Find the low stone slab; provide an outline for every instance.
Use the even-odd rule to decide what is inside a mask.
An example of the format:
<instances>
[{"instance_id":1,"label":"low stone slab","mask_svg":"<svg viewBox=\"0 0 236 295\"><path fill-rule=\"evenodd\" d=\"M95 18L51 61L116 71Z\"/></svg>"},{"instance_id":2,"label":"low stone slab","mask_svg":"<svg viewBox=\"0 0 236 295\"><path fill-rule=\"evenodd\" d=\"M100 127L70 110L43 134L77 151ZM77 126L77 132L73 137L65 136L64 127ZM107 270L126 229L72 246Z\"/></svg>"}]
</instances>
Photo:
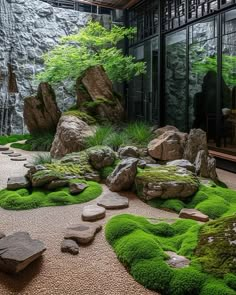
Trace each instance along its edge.
<instances>
[{"instance_id":1,"label":"low stone slab","mask_svg":"<svg viewBox=\"0 0 236 295\"><path fill-rule=\"evenodd\" d=\"M3 151L2 154L7 155L13 154L15 152L11 150L6 150L8 151Z\"/></svg>"},{"instance_id":2,"label":"low stone slab","mask_svg":"<svg viewBox=\"0 0 236 295\"><path fill-rule=\"evenodd\" d=\"M195 209L190 209L184 208L180 211L179 216L180 218L191 219L198 221L205 222L209 221L209 217L201 212Z\"/></svg>"},{"instance_id":3,"label":"low stone slab","mask_svg":"<svg viewBox=\"0 0 236 295\"><path fill-rule=\"evenodd\" d=\"M37 240L33 240L28 233L24 232L18 232L0 239L0 270L5 272L16 273L20 272L24 269L31 263L42 255L42 254L46 249L44 245L41 241Z\"/></svg>"},{"instance_id":4,"label":"low stone slab","mask_svg":"<svg viewBox=\"0 0 236 295\"><path fill-rule=\"evenodd\" d=\"M34 165L32 164L26 163L25 162L24 167L29 169L34 167Z\"/></svg>"},{"instance_id":5,"label":"low stone slab","mask_svg":"<svg viewBox=\"0 0 236 295\"><path fill-rule=\"evenodd\" d=\"M4 146L0 145L0 151L4 152L2 151L8 151L9 149L9 147Z\"/></svg>"},{"instance_id":6,"label":"low stone slab","mask_svg":"<svg viewBox=\"0 0 236 295\"><path fill-rule=\"evenodd\" d=\"M11 190L15 190L23 188L27 188L31 185L30 184L27 178L23 176L21 177L14 177L8 178L7 187L7 189Z\"/></svg>"},{"instance_id":7,"label":"low stone slab","mask_svg":"<svg viewBox=\"0 0 236 295\"><path fill-rule=\"evenodd\" d=\"M12 153L14 154L10 154L7 156L12 157L18 157L23 156L19 153Z\"/></svg>"},{"instance_id":8,"label":"low stone slab","mask_svg":"<svg viewBox=\"0 0 236 295\"><path fill-rule=\"evenodd\" d=\"M95 221L104 218L106 214L106 209L100 206L94 205L88 205L83 208L82 217L83 220L86 221Z\"/></svg>"},{"instance_id":9,"label":"low stone slab","mask_svg":"<svg viewBox=\"0 0 236 295\"><path fill-rule=\"evenodd\" d=\"M26 161L27 159L23 157L17 157L15 158L11 158L11 161Z\"/></svg>"},{"instance_id":10,"label":"low stone slab","mask_svg":"<svg viewBox=\"0 0 236 295\"><path fill-rule=\"evenodd\" d=\"M51 181L47 186L48 191L49 190L53 190L58 188L67 186L68 184L68 180L55 180Z\"/></svg>"},{"instance_id":11,"label":"low stone slab","mask_svg":"<svg viewBox=\"0 0 236 295\"><path fill-rule=\"evenodd\" d=\"M70 193L74 195L74 194L78 194L85 190L88 186L87 184L83 183L70 183L69 186Z\"/></svg>"},{"instance_id":12,"label":"low stone slab","mask_svg":"<svg viewBox=\"0 0 236 295\"><path fill-rule=\"evenodd\" d=\"M69 253L73 255L78 255L79 253L79 246L74 240L68 239L64 239L62 242L61 247L61 251L64 253Z\"/></svg>"},{"instance_id":13,"label":"low stone slab","mask_svg":"<svg viewBox=\"0 0 236 295\"><path fill-rule=\"evenodd\" d=\"M176 252L169 251L164 252L169 256L169 259L166 261L168 265L169 265L174 268L183 268L189 266L190 262L190 260L183 256L181 256L175 253Z\"/></svg>"},{"instance_id":14,"label":"low stone slab","mask_svg":"<svg viewBox=\"0 0 236 295\"><path fill-rule=\"evenodd\" d=\"M97 203L98 206L101 206L107 209L123 209L129 207L129 201L127 197L120 196L118 193L110 192L108 192L103 195L103 196Z\"/></svg>"},{"instance_id":15,"label":"low stone slab","mask_svg":"<svg viewBox=\"0 0 236 295\"><path fill-rule=\"evenodd\" d=\"M65 234L64 238L76 241L78 244L82 244L84 245L89 244L94 240L95 236L102 228L102 226L98 224L85 222L79 224L68 227Z\"/></svg>"}]
</instances>

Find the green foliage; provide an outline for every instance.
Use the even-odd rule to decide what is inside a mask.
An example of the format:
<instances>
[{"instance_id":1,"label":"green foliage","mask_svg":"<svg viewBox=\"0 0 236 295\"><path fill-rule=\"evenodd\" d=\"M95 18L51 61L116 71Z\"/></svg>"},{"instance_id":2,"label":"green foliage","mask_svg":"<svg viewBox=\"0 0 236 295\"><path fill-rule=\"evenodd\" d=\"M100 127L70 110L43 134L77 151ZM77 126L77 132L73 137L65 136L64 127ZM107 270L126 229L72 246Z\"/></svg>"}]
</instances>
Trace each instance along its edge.
<instances>
[{"instance_id":1,"label":"green foliage","mask_svg":"<svg viewBox=\"0 0 236 295\"><path fill-rule=\"evenodd\" d=\"M85 71L92 66L103 65L107 73L111 80L116 82L127 81L138 75L145 73L145 64L142 62L136 62L134 57L124 55L121 49L117 49L116 45L125 38L133 38L136 29L117 26L112 26L111 30L105 28L97 22L90 21L86 27L82 29L76 34L68 36L62 38L57 46L43 57L44 58L45 70L36 77L40 80L55 83L61 82L68 79L76 80L77 78L82 76Z\"/></svg>"},{"instance_id":2,"label":"green foliage","mask_svg":"<svg viewBox=\"0 0 236 295\"><path fill-rule=\"evenodd\" d=\"M87 124L92 125L96 123L96 119L85 112L79 111L81 110L75 109L77 110L69 110L63 113L63 115L74 116L86 122Z\"/></svg>"},{"instance_id":3,"label":"green foliage","mask_svg":"<svg viewBox=\"0 0 236 295\"><path fill-rule=\"evenodd\" d=\"M30 190L24 189L13 191L7 190L5 189L0 191L0 206L5 209L12 210L24 210L36 208L41 207L56 206L85 203L92 200L98 197L102 193L102 189L101 185L95 182L89 181L82 181L89 185L84 191L77 195L71 195L68 187L60 188L53 192L48 191L43 189L36 189ZM76 181L82 182L78 178Z\"/></svg>"},{"instance_id":4,"label":"green foliage","mask_svg":"<svg viewBox=\"0 0 236 295\"><path fill-rule=\"evenodd\" d=\"M106 145L110 147L115 150L118 150L120 146L130 145L134 145L140 147L145 147L152 138L152 132L150 126L144 123L138 122L134 122L121 127L121 126L118 127L107 124L104 126L102 125L97 128L96 133L92 136L87 138L86 145L88 147L99 145Z\"/></svg>"},{"instance_id":5,"label":"green foliage","mask_svg":"<svg viewBox=\"0 0 236 295\"><path fill-rule=\"evenodd\" d=\"M32 151L32 147L31 144L23 143L12 143L10 146L10 147L19 149L27 151Z\"/></svg>"},{"instance_id":6,"label":"green foliage","mask_svg":"<svg viewBox=\"0 0 236 295\"><path fill-rule=\"evenodd\" d=\"M235 293L224 281L202 272L200 267L195 261L195 251L198 241L198 237L201 226L196 221L190 220L178 220L172 224L161 223L153 224L147 221L145 218L127 214L123 214L114 217L107 223L105 231L106 238L113 248L118 258L130 272L134 279L145 287L153 290L159 292L164 295L216 295L225 294L230 295ZM185 268L177 269L171 267L166 263L167 257L166 250L173 251L180 255L183 255L192 260L191 265ZM227 280L232 281L231 277Z\"/></svg>"},{"instance_id":7,"label":"green foliage","mask_svg":"<svg viewBox=\"0 0 236 295\"><path fill-rule=\"evenodd\" d=\"M111 175L114 170L119 163L119 160L117 160L117 162L116 160L112 166L103 167L102 169L99 170L99 171L101 179L105 179L103 180L107 179L108 176Z\"/></svg>"},{"instance_id":8,"label":"green foliage","mask_svg":"<svg viewBox=\"0 0 236 295\"><path fill-rule=\"evenodd\" d=\"M18 135L11 135L7 136L9 135L0 136L0 145L6 145L6 144L15 142L23 140L27 140L31 138L31 135L27 134L20 135L16 134Z\"/></svg>"},{"instance_id":9,"label":"green foliage","mask_svg":"<svg viewBox=\"0 0 236 295\"><path fill-rule=\"evenodd\" d=\"M32 161L33 165L41 165L50 164L52 163L52 159L50 153L47 153L43 154L38 154L34 156Z\"/></svg>"},{"instance_id":10,"label":"green foliage","mask_svg":"<svg viewBox=\"0 0 236 295\"><path fill-rule=\"evenodd\" d=\"M50 151L52 144L52 143L54 139L54 134L45 132L44 134L34 134L30 139L26 141L27 146L30 145L32 151ZM24 146L22 146L22 149L24 149Z\"/></svg>"},{"instance_id":11,"label":"green foliage","mask_svg":"<svg viewBox=\"0 0 236 295\"><path fill-rule=\"evenodd\" d=\"M174 200L162 200L157 198L152 200L147 203L156 208L163 208L172 210L179 213L182 208L194 208L209 216L212 219L216 219L223 216L229 216L236 213L236 191L234 190L219 186L218 186L213 183L211 186L200 185L198 192L194 196L184 200L172 199ZM140 171L141 175L143 175L145 171Z\"/></svg>"},{"instance_id":12,"label":"green foliage","mask_svg":"<svg viewBox=\"0 0 236 295\"><path fill-rule=\"evenodd\" d=\"M224 280L228 287L229 287L236 291L236 275L232 274L233 273L229 273L224 276Z\"/></svg>"}]
</instances>

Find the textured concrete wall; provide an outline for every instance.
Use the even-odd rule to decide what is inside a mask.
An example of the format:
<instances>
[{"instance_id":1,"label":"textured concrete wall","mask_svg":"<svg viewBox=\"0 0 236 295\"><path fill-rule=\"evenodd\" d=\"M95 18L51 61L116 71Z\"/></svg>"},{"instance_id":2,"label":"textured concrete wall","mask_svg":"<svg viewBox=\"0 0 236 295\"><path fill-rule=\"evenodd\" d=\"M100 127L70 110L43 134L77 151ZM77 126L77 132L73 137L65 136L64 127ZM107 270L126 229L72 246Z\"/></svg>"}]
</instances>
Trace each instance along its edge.
<instances>
[{"instance_id":1,"label":"textured concrete wall","mask_svg":"<svg viewBox=\"0 0 236 295\"><path fill-rule=\"evenodd\" d=\"M60 9L38 0L0 0L0 134L13 133L21 133L25 131L22 112L24 97L31 95L35 92L36 86L33 82L36 73L43 68L42 54L57 44L59 37L70 34L77 31L86 24L92 15L76 11ZM73 103L73 96L62 87L56 89L59 105L62 109ZM109 16L103 16L104 21L108 21ZM101 16L96 16L97 18L101 18Z\"/></svg>"}]
</instances>

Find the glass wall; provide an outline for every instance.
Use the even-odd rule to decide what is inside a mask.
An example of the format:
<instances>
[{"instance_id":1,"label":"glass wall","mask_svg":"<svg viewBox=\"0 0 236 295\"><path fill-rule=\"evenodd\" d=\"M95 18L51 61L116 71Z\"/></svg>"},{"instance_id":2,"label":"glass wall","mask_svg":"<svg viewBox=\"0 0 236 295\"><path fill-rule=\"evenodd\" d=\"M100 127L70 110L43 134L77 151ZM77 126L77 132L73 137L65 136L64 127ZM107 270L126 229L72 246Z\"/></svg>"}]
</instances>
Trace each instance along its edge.
<instances>
[{"instance_id":1,"label":"glass wall","mask_svg":"<svg viewBox=\"0 0 236 295\"><path fill-rule=\"evenodd\" d=\"M178 128L183 131L186 131L188 127L186 118L187 110L186 91L187 87L186 56L187 47L186 44L187 31L185 29L166 36L165 43L165 57L165 98L166 122L170 125L176 126Z\"/></svg>"},{"instance_id":2,"label":"glass wall","mask_svg":"<svg viewBox=\"0 0 236 295\"><path fill-rule=\"evenodd\" d=\"M236 147L236 9L234 9L225 13L223 17L223 24L222 31L223 29L222 46L222 72L223 80L222 87L223 95L221 96L222 116L223 117L222 122L222 135L224 142L224 146L230 149Z\"/></svg>"}]
</instances>

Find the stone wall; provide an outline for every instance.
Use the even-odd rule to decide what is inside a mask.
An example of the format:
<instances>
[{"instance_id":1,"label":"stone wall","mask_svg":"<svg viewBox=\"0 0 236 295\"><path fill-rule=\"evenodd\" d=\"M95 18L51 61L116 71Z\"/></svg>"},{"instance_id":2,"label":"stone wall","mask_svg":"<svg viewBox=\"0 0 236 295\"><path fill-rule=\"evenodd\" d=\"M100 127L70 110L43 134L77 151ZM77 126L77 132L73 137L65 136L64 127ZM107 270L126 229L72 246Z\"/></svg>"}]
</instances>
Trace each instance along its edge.
<instances>
[{"instance_id":1,"label":"stone wall","mask_svg":"<svg viewBox=\"0 0 236 295\"><path fill-rule=\"evenodd\" d=\"M35 76L43 67L42 54L46 52L57 44L59 37L70 34L77 31L84 26L91 17L95 18L104 23L110 23L110 16L105 15L99 16L76 11L57 8L38 0L0 0L0 135L12 133L21 133L26 132L23 120L23 113L22 113L24 97L31 95L36 91L36 83L34 83ZM56 89L59 107L63 110L74 102L74 95L63 87Z\"/></svg>"}]
</instances>

